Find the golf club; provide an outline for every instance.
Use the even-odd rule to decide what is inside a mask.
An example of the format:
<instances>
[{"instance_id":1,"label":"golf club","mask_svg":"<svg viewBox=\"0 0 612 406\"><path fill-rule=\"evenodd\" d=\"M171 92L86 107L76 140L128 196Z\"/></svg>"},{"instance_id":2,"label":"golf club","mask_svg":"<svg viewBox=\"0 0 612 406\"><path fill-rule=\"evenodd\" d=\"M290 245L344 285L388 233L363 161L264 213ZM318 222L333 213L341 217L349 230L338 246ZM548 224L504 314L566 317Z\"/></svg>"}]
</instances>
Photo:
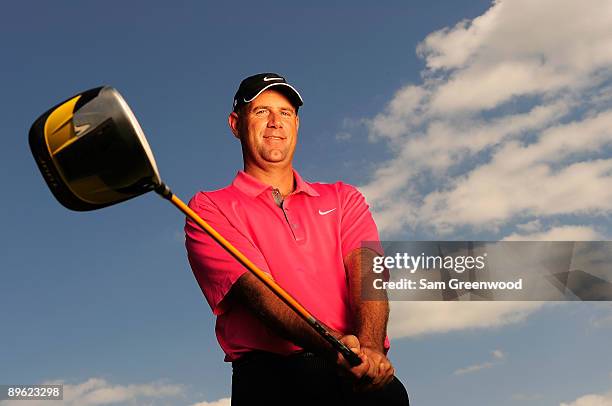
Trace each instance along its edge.
<instances>
[{"instance_id":1,"label":"golf club","mask_svg":"<svg viewBox=\"0 0 612 406\"><path fill-rule=\"evenodd\" d=\"M29 144L35 160L46 182L56 199L67 208L78 211L94 210L115 204L154 190L195 222L218 243L260 280L306 322L353 366L361 365L361 359L345 345L337 339L309 312L267 274L260 269L186 205L161 180L152 151L138 122L128 105L118 91L111 87L103 86L82 92L50 109L35 121L29 132Z\"/></svg>"}]
</instances>

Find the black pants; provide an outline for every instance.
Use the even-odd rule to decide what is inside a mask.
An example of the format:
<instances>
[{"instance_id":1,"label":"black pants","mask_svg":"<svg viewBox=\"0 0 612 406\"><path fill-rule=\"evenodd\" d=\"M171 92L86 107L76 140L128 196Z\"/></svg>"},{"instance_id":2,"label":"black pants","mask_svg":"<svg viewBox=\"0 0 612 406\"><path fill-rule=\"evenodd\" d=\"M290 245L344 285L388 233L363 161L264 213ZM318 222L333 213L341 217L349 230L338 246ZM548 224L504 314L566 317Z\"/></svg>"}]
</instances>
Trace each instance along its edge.
<instances>
[{"instance_id":1,"label":"black pants","mask_svg":"<svg viewBox=\"0 0 612 406\"><path fill-rule=\"evenodd\" d=\"M303 353L286 357L264 352L253 352L233 363L232 390L232 406L256 405L277 406L285 405L344 406L409 406L408 395L402 383L396 378L382 390L371 392L354 392L350 381L338 375L338 368L333 362L312 353Z\"/></svg>"}]
</instances>

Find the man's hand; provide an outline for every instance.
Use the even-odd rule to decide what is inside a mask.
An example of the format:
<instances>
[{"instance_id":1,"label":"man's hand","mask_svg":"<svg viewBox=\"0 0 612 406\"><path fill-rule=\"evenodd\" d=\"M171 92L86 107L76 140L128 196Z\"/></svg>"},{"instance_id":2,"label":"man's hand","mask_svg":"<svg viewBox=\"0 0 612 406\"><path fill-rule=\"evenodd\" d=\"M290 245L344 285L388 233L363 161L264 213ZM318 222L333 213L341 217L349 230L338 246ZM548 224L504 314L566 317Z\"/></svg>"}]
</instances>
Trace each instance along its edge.
<instances>
[{"instance_id":1,"label":"man's hand","mask_svg":"<svg viewBox=\"0 0 612 406\"><path fill-rule=\"evenodd\" d=\"M391 382L394 376L395 371L389 359L382 353L369 347L361 347L362 353L369 359L371 363L377 366L377 373L370 383L368 383L360 389L365 391L372 390L377 390L382 388Z\"/></svg>"},{"instance_id":2,"label":"man's hand","mask_svg":"<svg viewBox=\"0 0 612 406\"><path fill-rule=\"evenodd\" d=\"M337 353L337 365L339 365L345 373L345 375L351 376L353 379L360 380L367 376L370 374L373 378L375 374L373 370L374 365L361 350L359 341L357 337L352 335L346 335L339 338L339 341L344 344L360 358L362 362L358 366L352 367L346 360L341 353Z\"/></svg>"},{"instance_id":3,"label":"man's hand","mask_svg":"<svg viewBox=\"0 0 612 406\"><path fill-rule=\"evenodd\" d=\"M359 356L363 363L352 368L339 352L337 356L337 364L345 371L344 375L349 376L354 382L356 391L369 391L382 389L386 385L393 379L394 369L390 362L384 354L367 347L361 347L358 338L352 335L347 335L338 339Z\"/></svg>"}]
</instances>

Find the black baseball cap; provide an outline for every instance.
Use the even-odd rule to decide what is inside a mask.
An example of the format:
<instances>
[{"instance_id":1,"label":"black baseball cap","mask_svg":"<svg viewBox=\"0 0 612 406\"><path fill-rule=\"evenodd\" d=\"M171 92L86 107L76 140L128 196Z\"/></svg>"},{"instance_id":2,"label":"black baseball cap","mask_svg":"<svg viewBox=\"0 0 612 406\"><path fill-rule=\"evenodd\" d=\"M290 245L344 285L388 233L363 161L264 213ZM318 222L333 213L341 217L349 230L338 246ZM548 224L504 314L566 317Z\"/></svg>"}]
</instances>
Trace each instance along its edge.
<instances>
[{"instance_id":1,"label":"black baseball cap","mask_svg":"<svg viewBox=\"0 0 612 406\"><path fill-rule=\"evenodd\" d=\"M252 101L260 94L264 91L272 87L285 95L293 105L297 111L299 107L303 105L303 101L298 91L292 86L286 82L285 78L275 73L259 73L258 74L245 78L241 83L234 97L233 106L233 111L237 111L242 106Z\"/></svg>"}]
</instances>

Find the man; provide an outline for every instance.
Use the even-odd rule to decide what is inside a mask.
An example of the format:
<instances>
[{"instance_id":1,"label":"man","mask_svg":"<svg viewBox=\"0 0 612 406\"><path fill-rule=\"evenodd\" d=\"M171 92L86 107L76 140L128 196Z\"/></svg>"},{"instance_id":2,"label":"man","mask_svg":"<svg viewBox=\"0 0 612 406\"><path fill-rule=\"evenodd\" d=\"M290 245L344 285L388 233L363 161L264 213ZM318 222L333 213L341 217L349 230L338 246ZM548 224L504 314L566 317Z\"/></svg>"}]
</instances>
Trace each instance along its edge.
<instances>
[{"instance_id":1,"label":"man","mask_svg":"<svg viewBox=\"0 0 612 406\"><path fill-rule=\"evenodd\" d=\"M297 90L275 73L263 73L243 79L235 95L233 109L228 120L231 131L241 142L244 166L229 187L213 192L199 192L188 205L261 269L268 273L362 359L361 365L352 368L306 323L189 219L185 228L188 257L195 276L217 319L215 333L228 361L233 362L232 404L296 405L301 404L364 405L368 404L408 405L408 399L404 387L394 376L394 369L386 354L389 347L386 331L389 304L385 301L364 302L360 300L361 264L380 253L361 248L361 241L378 241L378 233L363 196L353 187L340 182L333 184L307 183L292 166L299 126L298 109L304 104Z\"/></svg>"}]
</instances>

